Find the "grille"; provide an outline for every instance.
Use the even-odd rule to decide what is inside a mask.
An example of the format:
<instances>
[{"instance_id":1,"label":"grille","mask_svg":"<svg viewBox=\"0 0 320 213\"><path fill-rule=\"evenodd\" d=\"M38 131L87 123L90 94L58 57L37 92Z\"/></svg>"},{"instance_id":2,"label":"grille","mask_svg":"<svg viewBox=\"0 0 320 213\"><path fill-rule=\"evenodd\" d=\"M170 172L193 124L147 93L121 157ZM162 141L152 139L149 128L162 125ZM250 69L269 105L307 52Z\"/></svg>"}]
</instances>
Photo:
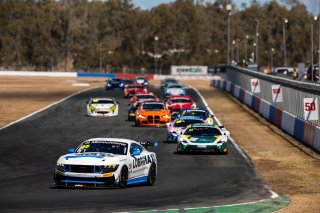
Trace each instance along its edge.
<instances>
[{"instance_id":1,"label":"grille","mask_svg":"<svg viewBox=\"0 0 320 213\"><path fill-rule=\"evenodd\" d=\"M99 166L83 165L65 165L65 170L69 172L80 173L100 173L101 171L100 167Z\"/></svg>"},{"instance_id":2,"label":"grille","mask_svg":"<svg viewBox=\"0 0 320 213\"><path fill-rule=\"evenodd\" d=\"M160 121L160 116L156 116L155 115L154 120L155 123L159 123Z\"/></svg>"},{"instance_id":3,"label":"grille","mask_svg":"<svg viewBox=\"0 0 320 213\"><path fill-rule=\"evenodd\" d=\"M149 123L153 123L153 116L148 116L147 120L148 120Z\"/></svg>"}]
</instances>

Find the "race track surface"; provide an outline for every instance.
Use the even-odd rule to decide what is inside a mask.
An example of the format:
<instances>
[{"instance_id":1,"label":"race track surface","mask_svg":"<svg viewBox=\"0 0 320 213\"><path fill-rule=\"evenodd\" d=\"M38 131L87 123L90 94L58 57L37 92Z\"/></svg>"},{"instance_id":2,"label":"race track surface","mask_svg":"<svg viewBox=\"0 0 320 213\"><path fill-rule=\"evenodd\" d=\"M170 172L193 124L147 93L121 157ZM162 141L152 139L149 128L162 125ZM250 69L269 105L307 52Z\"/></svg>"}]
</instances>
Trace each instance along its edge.
<instances>
[{"instance_id":1,"label":"race track surface","mask_svg":"<svg viewBox=\"0 0 320 213\"><path fill-rule=\"evenodd\" d=\"M153 128L133 127L133 122L127 121L127 111L129 99L124 99L122 91L105 91L102 87L82 93L16 124L0 131L0 141L1 145L0 154L0 212L28 212L43 211L80 212L84 211L97 212L109 212L160 209L195 207L234 204L259 200L270 197L270 194L251 166L235 149L229 142L229 155L200 154L186 155L175 154L176 144L165 143L166 135L165 128ZM133 186L122 190L116 189L53 189L53 172L58 157L66 153L70 147L77 147L82 141L94 137L116 137L133 139L139 141L159 141L159 145L156 149L150 148L157 153L158 163L158 176L155 186ZM106 96L118 98L120 108L118 117L108 118L98 118L86 116L86 102L91 97L99 97ZM203 106L201 100L193 90L188 90L188 94L196 100L199 107ZM152 91L162 98L161 90L153 87Z\"/></svg>"}]
</instances>

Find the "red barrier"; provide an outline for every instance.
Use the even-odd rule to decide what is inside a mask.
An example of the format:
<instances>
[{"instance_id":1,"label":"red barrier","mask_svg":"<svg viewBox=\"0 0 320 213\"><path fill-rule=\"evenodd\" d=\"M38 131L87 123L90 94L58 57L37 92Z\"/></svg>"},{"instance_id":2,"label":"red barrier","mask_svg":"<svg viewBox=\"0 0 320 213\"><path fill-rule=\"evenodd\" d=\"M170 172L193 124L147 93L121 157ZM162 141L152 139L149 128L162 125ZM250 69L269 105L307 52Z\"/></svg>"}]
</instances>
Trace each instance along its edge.
<instances>
[{"instance_id":1,"label":"red barrier","mask_svg":"<svg viewBox=\"0 0 320 213\"><path fill-rule=\"evenodd\" d=\"M303 138L303 142L304 142L309 145L313 147L315 134L315 126L309 123L305 122L304 129Z\"/></svg>"},{"instance_id":2,"label":"red barrier","mask_svg":"<svg viewBox=\"0 0 320 213\"><path fill-rule=\"evenodd\" d=\"M154 78L154 75L150 74L143 75L141 74L142 75L138 74L126 74L118 73L120 74L116 74L116 78L122 78L135 79L137 77L142 76L150 80Z\"/></svg>"}]
</instances>

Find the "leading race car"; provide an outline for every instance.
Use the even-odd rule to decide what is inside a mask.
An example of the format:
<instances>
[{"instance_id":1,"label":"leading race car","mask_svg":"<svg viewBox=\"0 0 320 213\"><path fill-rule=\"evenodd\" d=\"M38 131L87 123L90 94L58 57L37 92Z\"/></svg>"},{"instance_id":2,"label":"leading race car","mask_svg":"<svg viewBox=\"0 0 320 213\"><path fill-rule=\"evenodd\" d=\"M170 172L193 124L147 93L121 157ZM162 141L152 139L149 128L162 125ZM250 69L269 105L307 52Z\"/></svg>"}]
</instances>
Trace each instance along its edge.
<instances>
[{"instance_id":1,"label":"leading race car","mask_svg":"<svg viewBox=\"0 0 320 213\"><path fill-rule=\"evenodd\" d=\"M109 79L106 82L106 88L107 90L114 89L122 89L120 90L124 89L124 83L122 79L116 78L111 79L113 78Z\"/></svg>"},{"instance_id":2,"label":"leading race car","mask_svg":"<svg viewBox=\"0 0 320 213\"><path fill-rule=\"evenodd\" d=\"M224 129L217 126L206 124L194 124L188 126L183 132L183 133L178 136L177 141L177 153L186 152L216 152L226 154L228 153L227 143L228 139L228 132Z\"/></svg>"},{"instance_id":3,"label":"leading race car","mask_svg":"<svg viewBox=\"0 0 320 213\"><path fill-rule=\"evenodd\" d=\"M157 127L164 126L171 120L171 116L170 111L166 108L164 104L160 102L143 102L136 112L135 122L135 126L152 126Z\"/></svg>"},{"instance_id":4,"label":"leading race car","mask_svg":"<svg viewBox=\"0 0 320 213\"><path fill-rule=\"evenodd\" d=\"M210 114L210 113L207 109L199 108L196 108L192 109L182 109L180 113L177 116L177 118L180 118L186 116L192 116L197 117L206 121L206 123L210 124L214 124L214 114Z\"/></svg>"},{"instance_id":5,"label":"leading race car","mask_svg":"<svg viewBox=\"0 0 320 213\"><path fill-rule=\"evenodd\" d=\"M117 101L113 98L91 98L87 103L87 112L88 116L107 116L109 117L114 116L118 116L119 109Z\"/></svg>"},{"instance_id":6,"label":"leading race car","mask_svg":"<svg viewBox=\"0 0 320 213\"><path fill-rule=\"evenodd\" d=\"M54 174L54 178L56 187L103 187L116 186L123 188L131 184L144 183L148 185L153 185L155 182L157 174L157 164L156 153L147 151L140 143L129 139L109 138L94 138L84 141L76 150L72 149L69 149L70 154L63 155L58 159Z\"/></svg>"},{"instance_id":7,"label":"leading race car","mask_svg":"<svg viewBox=\"0 0 320 213\"><path fill-rule=\"evenodd\" d=\"M167 123L167 141L170 142L176 142L176 140L179 134L181 134L186 127L192 124L200 123L204 123L206 122L202 119L198 117L192 116L183 116L171 122Z\"/></svg>"}]
</instances>

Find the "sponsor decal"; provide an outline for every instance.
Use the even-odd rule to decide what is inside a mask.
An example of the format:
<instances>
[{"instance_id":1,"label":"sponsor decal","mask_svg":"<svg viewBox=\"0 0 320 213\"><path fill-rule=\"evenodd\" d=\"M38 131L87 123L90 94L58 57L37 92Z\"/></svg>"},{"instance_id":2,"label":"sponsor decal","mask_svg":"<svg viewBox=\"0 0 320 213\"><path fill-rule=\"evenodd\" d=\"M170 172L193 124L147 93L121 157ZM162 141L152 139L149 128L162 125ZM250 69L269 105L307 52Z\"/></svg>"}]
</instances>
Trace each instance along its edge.
<instances>
[{"instance_id":1,"label":"sponsor decal","mask_svg":"<svg viewBox=\"0 0 320 213\"><path fill-rule=\"evenodd\" d=\"M148 164L155 162L155 158L154 154L152 154L144 156L134 159L133 164L133 168L137 168L145 165Z\"/></svg>"}]
</instances>

